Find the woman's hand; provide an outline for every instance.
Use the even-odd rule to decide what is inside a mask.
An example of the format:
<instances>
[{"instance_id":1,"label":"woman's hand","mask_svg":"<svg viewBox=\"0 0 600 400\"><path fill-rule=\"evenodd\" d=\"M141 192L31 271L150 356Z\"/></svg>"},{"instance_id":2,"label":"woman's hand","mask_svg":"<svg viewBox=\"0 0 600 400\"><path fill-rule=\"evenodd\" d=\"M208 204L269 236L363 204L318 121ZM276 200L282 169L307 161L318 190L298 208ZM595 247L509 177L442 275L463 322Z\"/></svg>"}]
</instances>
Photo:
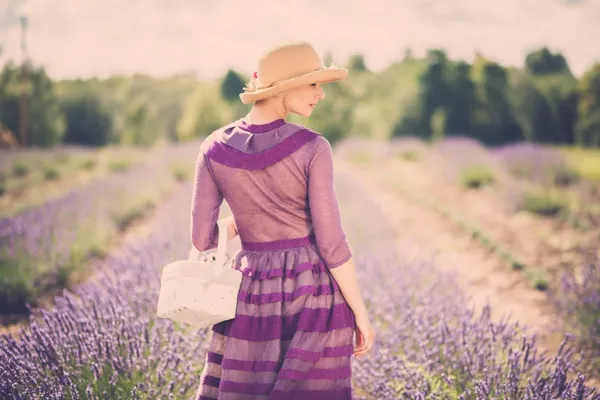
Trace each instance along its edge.
<instances>
[{"instance_id":1,"label":"woman's hand","mask_svg":"<svg viewBox=\"0 0 600 400\"><path fill-rule=\"evenodd\" d=\"M356 325L355 331L356 339L356 345L354 349L354 356L361 356L365 354L370 351L374 343L375 336L375 332L373 327L368 317L366 316L362 316L355 319Z\"/></svg>"}]
</instances>

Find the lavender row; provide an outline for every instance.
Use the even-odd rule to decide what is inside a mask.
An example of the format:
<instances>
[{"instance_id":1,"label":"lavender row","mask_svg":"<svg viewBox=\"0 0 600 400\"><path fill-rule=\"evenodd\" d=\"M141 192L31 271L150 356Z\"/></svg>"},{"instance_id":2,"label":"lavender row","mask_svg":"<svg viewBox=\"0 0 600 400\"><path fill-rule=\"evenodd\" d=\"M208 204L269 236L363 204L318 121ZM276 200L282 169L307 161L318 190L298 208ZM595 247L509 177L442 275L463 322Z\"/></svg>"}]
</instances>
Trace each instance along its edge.
<instances>
[{"instance_id":1,"label":"lavender row","mask_svg":"<svg viewBox=\"0 0 600 400\"><path fill-rule=\"evenodd\" d=\"M133 202L144 194L140 190L154 191L161 190L163 185L171 185L170 163L184 159L188 160L188 168L192 169L198 143L184 144L157 149L148 163L140 164L128 170L98 179L61 197L9 217L0 219L0 297L6 311L20 311L26 302L34 302L38 292L43 292L46 287L60 286L68 278L68 274L90 254L102 252L104 244L108 242L118 228L115 222L119 212L128 212L126 202Z\"/></svg>"},{"instance_id":2,"label":"lavender row","mask_svg":"<svg viewBox=\"0 0 600 400\"><path fill-rule=\"evenodd\" d=\"M441 273L421 254L411 257L411 247L396 251L393 238L395 234L386 222L386 216L368 197L368 192L349 176L341 176L337 178L339 195L345 205L345 226L355 253L355 261L362 289L378 332L377 342L372 352L362 360L354 360L356 383L378 399L492 399L600 399L591 389L584 386L585 380L583 374L574 379L567 378L576 371L581 355L575 354L566 338L559 354L553 358L537 350L535 337L520 329L519 325L508 320L491 321L489 304L479 316L468 305L469 298L459 288L454 274Z\"/></svg>"},{"instance_id":3,"label":"lavender row","mask_svg":"<svg viewBox=\"0 0 600 400\"><path fill-rule=\"evenodd\" d=\"M154 318L159 287L161 267L170 261L185 257L189 251L188 231L191 184L185 184L172 199L159 207L151 234L105 259L98 267L99 278L84 284L56 299L56 307L50 310L37 310L40 316L15 339L5 335L0 342L0 398L15 399L42 398L46 399L163 398L184 398L194 392L200 372L206 337L206 330L190 332L180 329L167 320Z\"/></svg>"}]
</instances>

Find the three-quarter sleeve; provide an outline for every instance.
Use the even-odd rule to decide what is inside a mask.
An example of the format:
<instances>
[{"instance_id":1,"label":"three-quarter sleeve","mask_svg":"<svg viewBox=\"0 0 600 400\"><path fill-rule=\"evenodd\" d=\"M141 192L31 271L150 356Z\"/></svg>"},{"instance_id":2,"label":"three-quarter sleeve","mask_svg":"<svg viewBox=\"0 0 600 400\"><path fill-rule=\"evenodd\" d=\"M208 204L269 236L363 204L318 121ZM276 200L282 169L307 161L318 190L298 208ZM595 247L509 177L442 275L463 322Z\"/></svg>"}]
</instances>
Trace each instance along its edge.
<instances>
[{"instance_id":1,"label":"three-quarter sleeve","mask_svg":"<svg viewBox=\"0 0 600 400\"><path fill-rule=\"evenodd\" d=\"M206 158L205 154L201 151L196 162L191 209L191 237L192 243L200 252L215 248L218 246L218 227L217 223L220 207L223 201L223 197L215 182Z\"/></svg>"},{"instance_id":2,"label":"three-quarter sleeve","mask_svg":"<svg viewBox=\"0 0 600 400\"><path fill-rule=\"evenodd\" d=\"M309 204L313 227L320 254L328 268L331 269L341 265L351 258L352 252L347 240L341 221L338 201L334 185L334 176L333 153L331 145L326 138L320 136L316 138L317 142L315 152L308 166L308 192Z\"/></svg>"}]
</instances>

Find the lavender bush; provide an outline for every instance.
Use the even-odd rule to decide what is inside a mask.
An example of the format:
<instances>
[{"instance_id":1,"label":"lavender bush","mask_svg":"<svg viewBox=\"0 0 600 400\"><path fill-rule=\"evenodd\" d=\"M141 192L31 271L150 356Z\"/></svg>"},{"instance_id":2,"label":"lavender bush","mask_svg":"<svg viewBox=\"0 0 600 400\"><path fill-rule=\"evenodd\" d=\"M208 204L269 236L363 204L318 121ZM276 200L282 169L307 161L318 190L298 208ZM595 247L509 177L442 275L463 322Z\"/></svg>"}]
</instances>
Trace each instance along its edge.
<instances>
[{"instance_id":1,"label":"lavender bush","mask_svg":"<svg viewBox=\"0 0 600 400\"><path fill-rule=\"evenodd\" d=\"M85 186L35 208L30 208L19 214L0 220L0 311L24 311L25 303L34 303L39 295L51 288L65 286L69 276L90 255L103 253L105 246L118 229L125 226L142 211L161 197L163 191L167 191L174 181L169 165L182 159L188 159L192 170L198 148L196 142L184 145L171 146L157 150L148 163L137 165L123 172L98 179Z\"/></svg>"},{"instance_id":2,"label":"lavender bush","mask_svg":"<svg viewBox=\"0 0 600 400\"><path fill-rule=\"evenodd\" d=\"M591 348L596 357L600 357L600 262L589 262L580 268L573 270L564 271L561 277L561 281L560 290L552 291L552 298L557 308L568 323L570 327L574 328L579 334L584 344Z\"/></svg>"},{"instance_id":3,"label":"lavender bush","mask_svg":"<svg viewBox=\"0 0 600 400\"><path fill-rule=\"evenodd\" d=\"M579 177L576 171L570 167L565 157L561 154L559 150L553 149L529 142L519 142L517 143L509 144L492 150L493 155L502 165L516 177L523 178L535 183L546 186L566 186L578 182Z\"/></svg>"},{"instance_id":4,"label":"lavender bush","mask_svg":"<svg viewBox=\"0 0 600 400\"><path fill-rule=\"evenodd\" d=\"M433 143L431 147L433 151L441 156L444 162L444 178L455 182L458 178L462 178L464 173L468 173L475 168L486 168L487 180L493 179L495 174L499 168L499 165L491 155L486 147L478 141L472 138L456 136L445 138Z\"/></svg>"},{"instance_id":5,"label":"lavender bush","mask_svg":"<svg viewBox=\"0 0 600 400\"><path fill-rule=\"evenodd\" d=\"M169 261L186 256L189 249L186 241L189 203L191 194L191 185L185 184L172 199L158 208L152 235L128 246L98 264L99 275L95 280L84 284L56 299L56 307L50 310L36 312L29 327L13 339L5 334L0 341L0 399L39 399L172 398L185 398L195 390L200 371L206 331L194 331L179 328L167 320L156 319L154 315L160 281L160 268Z\"/></svg>"},{"instance_id":6,"label":"lavender bush","mask_svg":"<svg viewBox=\"0 0 600 400\"><path fill-rule=\"evenodd\" d=\"M585 377L581 375L571 378L581 360L570 346L566 337L558 355L550 357L537 350L535 338L516 323L506 320L495 322L491 320L489 306L478 316L468 305L468 298L459 288L454 275L441 273L420 256L410 258L410 245L401 251L394 250L393 233L385 222L386 218L367 197L369 192L358 186L349 178L339 180L339 196L346 205L346 227L356 255L355 259L363 293L366 298L378 332L377 342L371 354L353 365L357 384L371 394L373 399L537 399L600 399L593 389L584 387Z\"/></svg>"}]
</instances>

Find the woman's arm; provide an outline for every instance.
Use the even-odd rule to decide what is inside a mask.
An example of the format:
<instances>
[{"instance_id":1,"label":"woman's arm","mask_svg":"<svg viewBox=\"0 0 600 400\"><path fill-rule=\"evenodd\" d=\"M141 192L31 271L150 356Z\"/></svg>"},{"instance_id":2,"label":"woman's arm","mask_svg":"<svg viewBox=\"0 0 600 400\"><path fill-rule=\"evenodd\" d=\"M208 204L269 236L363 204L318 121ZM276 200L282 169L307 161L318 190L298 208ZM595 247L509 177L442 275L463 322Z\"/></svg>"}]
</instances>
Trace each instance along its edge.
<instances>
[{"instance_id":1,"label":"woman's arm","mask_svg":"<svg viewBox=\"0 0 600 400\"><path fill-rule=\"evenodd\" d=\"M352 257L352 253L342 226L337 196L334 185L333 153L330 143L324 138L318 137L319 142L314 156L309 165L309 202L314 230L319 250L332 275L338 284L343 295L358 320L366 317L366 310L363 298L359 286Z\"/></svg>"},{"instance_id":2,"label":"woman's arm","mask_svg":"<svg viewBox=\"0 0 600 400\"><path fill-rule=\"evenodd\" d=\"M196 248L200 252L215 248L218 246L218 230L217 221L219 214L220 207L223 201L223 197L216 184L209 169L208 162L203 152L201 150L196 163L193 192L192 196L191 215L191 239L193 244Z\"/></svg>"}]
</instances>

